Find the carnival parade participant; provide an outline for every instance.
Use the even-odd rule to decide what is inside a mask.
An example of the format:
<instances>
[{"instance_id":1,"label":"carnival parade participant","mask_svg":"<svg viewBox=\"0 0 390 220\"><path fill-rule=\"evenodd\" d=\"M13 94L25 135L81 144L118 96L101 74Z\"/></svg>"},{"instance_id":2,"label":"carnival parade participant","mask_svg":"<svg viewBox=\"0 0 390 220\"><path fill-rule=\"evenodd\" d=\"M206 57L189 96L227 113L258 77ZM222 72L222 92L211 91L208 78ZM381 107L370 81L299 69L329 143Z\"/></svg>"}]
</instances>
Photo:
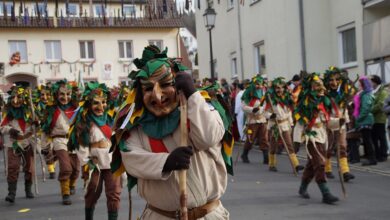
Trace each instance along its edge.
<instances>
[{"instance_id":1,"label":"carnival parade participant","mask_svg":"<svg viewBox=\"0 0 390 220\"><path fill-rule=\"evenodd\" d=\"M263 78L260 76L256 76L252 78L249 86L247 87L242 96L242 108L245 114L246 118L246 133L247 137L244 146L244 150L241 156L244 163L249 163L248 154L254 144L256 139L259 141L260 149L263 153L263 164L268 164L268 153L269 145L268 138L267 121L264 115L264 106L262 106L264 99L264 91L265 87Z\"/></svg>"},{"instance_id":2,"label":"carnival parade participant","mask_svg":"<svg viewBox=\"0 0 390 220\"><path fill-rule=\"evenodd\" d=\"M330 116L328 124L328 147L326 157L325 171L327 178L333 179L334 177L332 172L331 157L335 151L340 153L337 157L340 168L341 175L343 175L343 180L347 182L355 177L350 171L348 163L347 152L347 131L346 124L349 123L349 115L347 107L348 98L352 95L353 87L348 84L348 76L342 74L341 70L335 67L331 67L325 72L324 82L329 99L330 97L331 107Z\"/></svg>"},{"instance_id":3,"label":"carnival parade participant","mask_svg":"<svg viewBox=\"0 0 390 220\"><path fill-rule=\"evenodd\" d=\"M180 203L179 199L180 195L177 170L187 169L188 215L188 220L201 219L205 217L212 219L229 219L229 213L223 206L220 200L226 189L227 181L227 172L221 152L221 142L225 133L224 125L217 110L207 104L199 92L195 90L191 76L184 72L180 72L184 69L176 59L167 58L166 54L167 50L161 52L156 46L149 46L144 49L142 59L136 59L135 63L140 70L130 75L136 80L128 101L131 106L135 106L129 121L126 125L119 146L121 150L122 162L127 171L132 177L137 178L138 194L147 201L147 206L140 218L161 220L170 219L177 219ZM180 117L177 91L181 91L188 100L188 116L187 114L189 146L180 146L180 140L181 130L179 125Z\"/></svg>"},{"instance_id":4,"label":"carnival parade participant","mask_svg":"<svg viewBox=\"0 0 390 220\"><path fill-rule=\"evenodd\" d=\"M305 143L308 160L303 173L299 193L302 197L308 199L310 197L307 191L308 186L314 177L322 194L322 202L328 204L332 204L338 201L339 199L332 195L327 185L327 181L325 175L325 157L326 153L325 144L327 140L327 136L326 125L329 120L329 117L331 105L329 98L325 94L326 89L318 74L314 73L308 76L304 81L303 90L296 109L295 108L294 115L296 121L297 121L294 132L294 142Z\"/></svg>"},{"instance_id":5,"label":"carnival parade participant","mask_svg":"<svg viewBox=\"0 0 390 220\"><path fill-rule=\"evenodd\" d=\"M119 177L115 178L111 172L110 165L113 154L109 152L111 145L110 139L112 134L111 127L112 121L108 115L108 107L109 91L105 84L100 84L96 82L91 82L86 84L85 90L83 94L83 103L77 113L75 121L70 130L68 146L71 151L76 150L84 172L86 172L88 177L85 196L85 220L92 220L95 206L101 194L104 183L107 200L108 220L117 220L120 201L121 186Z\"/></svg>"},{"instance_id":6,"label":"carnival parade participant","mask_svg":"<svg viewBox=\"0 0 390 220\"><path fill-rule=\"evenodd\" d=\"M58 160L59 164L59 174L58 179L60 182L62 198L62 203L65 205L70 205L71 203L70 195L75 194L76 181L79 175L80 169L80 163L75 152L71 151L68 151L67 144L68 141L67 134L69 130L71 119L75 112L77 104L76 100L72 99L72 87L66 80L62 80L55 83L52 87L52 92L55 100L52 106L47 107L46 119L43 122L42 130L52 139L53 149Z\"/></svg>"},{"instance_id":7,"label":"carnival parade participant","mask_svg":"<svg viewBox=\"0 0 390 220\"><path fill-rule=\"evenodd\" d=\"M8 160L7 169L8 194L5 199L7 202L14 203L16 194L18 177L21 164L23 164L23 168L25 183L25 190L26 198L34 198L34 195L32 191L33 177L35 173L34 166L34 151L33 146L35 143L32 137L33 133L32 127L34 122L31 116L31 109L29 109L28 98L28 93L23 87L17 86L13 86L9 92L9 98L5 108L6 115L1 123L1 133L6 136L4 139L4 144L7 151L7 156Z\"/></svg>"},{"instance_id":8,"label":"carnival parade participant","mask_svg":"<svg viewBox=\"0 0 390 220\"><path fill-rule=\"evenodd\" d=\"M55 179L55 164L56 158L53 151L53 147L51 143L51 141L49 137L45 135L45 134L40 128L39 133L39 141L41 146L42 152L42 153L45 157L47 167L49 174L49 178L51 179ZM42 85L37 88L37 91L39 100L37 104L36 105L36 109L37 117L38 115L40 121L43 122L45 117L46 109L48 105L52 105L53 100L52 99L52 95L50 89L50 87L43 85Z\"/></svg>"},{"instance_id":9,"label":"carnival parade participant","mask_svg":"<svg viewBox=\"0 0 390 220\"><path fill-rule=\"evenodd\" d=\"M293 147L291 127L293 124L292 115L293 103L289 93L288 92L286 83L282 77L278 77L272 81L271 88L267 91L266 96L266 105L265 109L266 113L266 118L268 118L268 130L270 133L269 163L269 170L276 172L277 170L276 152L277 150L279 139L283 139L283 143L288 151L288 155L290 158L291 163L293 167L297 172L304 169L303 165L299 165L299 161L296 155Z\"/></svg>"}]
</instances>

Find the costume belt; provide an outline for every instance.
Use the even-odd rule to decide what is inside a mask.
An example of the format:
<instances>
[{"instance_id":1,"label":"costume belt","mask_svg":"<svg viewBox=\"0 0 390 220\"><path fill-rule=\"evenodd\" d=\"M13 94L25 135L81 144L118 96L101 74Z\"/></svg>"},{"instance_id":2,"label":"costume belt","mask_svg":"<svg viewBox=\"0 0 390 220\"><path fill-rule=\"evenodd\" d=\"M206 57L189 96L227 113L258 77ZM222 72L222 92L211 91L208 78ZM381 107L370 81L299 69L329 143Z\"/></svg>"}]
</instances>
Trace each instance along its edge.
<instances>
[{"instance_id":1,"label":"costume belt","mask_svg":"<svg viewBox=\"0 0 390 220\"><path fill-rule=\"evenodd\" d=\"M98 142L92 143L91 142L90 147L93 148L105 148L110 147L110 145L109 141L103 140Z\"/></svg>"},{"instance_id":2,"label":"costume belt","mask_svg":"<svg viewBox=\"0 0 390 220\"><path fill-rule=\"evenodd\" d=\"M67 138L66 135L54 135L50 136L52 139L57 138Z\"/></svg>"},{"instance_id":3,"label":"costume belt","mask_svg":"<svg viewBox=\"0 0 390 220\"><path fill-rule=\"evenodd\" d=\"M201 218L202 218L216 209L220 204L220 200L215 200L213 201L207 202L205 205L198 207L193 208L188 210L188 220L195 220ZM147 208L159 214L169 218L176 219L180 219L180 210L174 211L168 211L162 210L153 206L149 204L147 204Z\"/></svg>"},{"instance_id":4,"label":"costume belt","mask_svg":"<svg viewBox=\"0 0 390 220\"><path fill-rule=\"evenodd\" d=\"M317 123L313 125L313 127L320 128L324 127L323 126L323 123Z\"/></svg>"},{"instance_id":5,"label":"costume belt","mask_svg":"<svg viewBox=\"0 0 390 220\"><path fill-rule=\"evenodd\" d=\"M16 138L16 140L21 141L26 139L32 136L32 132L29 132L24 135L18 135Z\"/></svg>"},{"instance_id":6,"label":"costume belt","mask_svg":"<svg viewBox=\"0 0 390 220\"><path fill-rule=\"evenodd\" d=\"M281 124L285 122L288 122L290 120L287 118L279 120L273 119L273 121L277 121L278 124Z\"/></svg>"}]
</instances>

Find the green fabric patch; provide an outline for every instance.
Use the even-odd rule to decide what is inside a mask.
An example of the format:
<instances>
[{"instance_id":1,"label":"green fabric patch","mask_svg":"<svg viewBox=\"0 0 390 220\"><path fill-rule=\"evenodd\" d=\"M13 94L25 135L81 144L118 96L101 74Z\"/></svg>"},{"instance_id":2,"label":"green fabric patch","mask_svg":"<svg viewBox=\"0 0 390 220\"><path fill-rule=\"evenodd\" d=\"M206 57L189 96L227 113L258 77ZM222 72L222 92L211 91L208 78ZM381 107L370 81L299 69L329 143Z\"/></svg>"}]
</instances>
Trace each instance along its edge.
<instances>
[{"instance_id":1,"label":"green fabric patch","mask_svg":"<svg viewBox=\"0 0 390 220\"><path fill-rule=\"evenodd\" d=\"M145 109L145 112L141 119L137 122L141 125L144 133L150 137L157 139L161 139L166 136L173 133L176 128L178 127L180 119L180 112L178 108L175 109L175 110L168 115L164 117L157 117Z\"/></svg>"}]
</instances>

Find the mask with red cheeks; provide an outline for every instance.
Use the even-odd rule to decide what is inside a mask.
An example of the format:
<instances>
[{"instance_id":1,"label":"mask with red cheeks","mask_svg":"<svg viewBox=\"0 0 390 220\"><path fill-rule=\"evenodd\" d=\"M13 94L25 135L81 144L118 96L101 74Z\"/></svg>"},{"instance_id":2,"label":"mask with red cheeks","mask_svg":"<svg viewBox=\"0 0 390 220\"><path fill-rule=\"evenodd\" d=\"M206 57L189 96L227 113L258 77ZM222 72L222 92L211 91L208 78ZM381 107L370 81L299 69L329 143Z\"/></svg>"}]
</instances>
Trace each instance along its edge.
<instances>
[{"instance_id":1,"label":"mask with red cheeks","mask_svg":"<svg viewBox=\"0 0 390 220\"><path fill-rule=\"evenodd\" d=\"M62 85L59 89L57 95L58 102L62 105L66 105L71 101L72 91L72 90L65 85Z\"/></svg>"},{"instance_id":2,"label":"mask with red cheeks","mask_svg":"<svg viewBox=\"0 0 390 220\"><path fill-rule=\"evenodd\" d=\"M176 94L176 90L173 84L173 75L168 67L163 65L152 74L148 79L141 79L142 90L143 100L144 105L147 110L157 117L163 117L167 115L173 111L178 106L178 102Z\"/></svg>"}]
</instances>

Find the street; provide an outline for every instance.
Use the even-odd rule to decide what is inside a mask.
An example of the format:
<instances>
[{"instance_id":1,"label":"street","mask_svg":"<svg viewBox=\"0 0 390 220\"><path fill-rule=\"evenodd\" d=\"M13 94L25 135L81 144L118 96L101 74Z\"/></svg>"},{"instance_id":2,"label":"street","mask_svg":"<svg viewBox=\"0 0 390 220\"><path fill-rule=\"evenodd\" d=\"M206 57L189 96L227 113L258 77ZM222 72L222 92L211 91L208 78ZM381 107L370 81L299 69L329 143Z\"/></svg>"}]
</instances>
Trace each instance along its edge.
<instances>
[{"instance_id":1,"label":"street","mask_svg":"<svg viewBox=\"0 0 390 220\"><path fill-rule=\"evenodd\" d=\"M277 219L350 219L358 220L369 219L389 219L390 213L390 162L381 163L376 167L362 168L359 164L351 165L351 171L357 178L350 183L346 183L347 198L343 199L340 185L336 171L335 163L332 169L337 179L329 180L329 186L332 193L342 200L335 205L328 205L321 203L321 194L316 184L312 182L309 188L310 199L301 199L297 193L300 182L300 174L297 178L292 174L287 155L278 155L278 173L268 172L268 166L261 164L262 156L258 150L252 150L249 155L250 164L243 164L240 160L235 168L235 177L229 176L227 190L221 201L230 213L230 219L256 220ZM22 220L39 220L70 219L75 220L84 219L84 207L82 181L78 182L76 195L72 196L73 205L69 206L62 205L61 201L59 184L57 180L47 180L43 183L40 178L39 183L39 194L32 200L25 199L23 175L20 172L15 205L11 205L4 201L7 191L7 185L4 173L4 164L1 156L0 167L0 211L2 220L11 220L15 219ZM133 189L133 217L140 216L145 205L144 201L136 195L136 189ZM105 199L105 195L102 195L95 209L95 219L107 219ZM128 192L122 192L122 199L119 219L128 219ZM234 161L238 150L243 145L235 145ZM40 177L40 165L37 165L39 179ZM301 164L306 163L301 158Z\"/></svg>"}]
</instances>

